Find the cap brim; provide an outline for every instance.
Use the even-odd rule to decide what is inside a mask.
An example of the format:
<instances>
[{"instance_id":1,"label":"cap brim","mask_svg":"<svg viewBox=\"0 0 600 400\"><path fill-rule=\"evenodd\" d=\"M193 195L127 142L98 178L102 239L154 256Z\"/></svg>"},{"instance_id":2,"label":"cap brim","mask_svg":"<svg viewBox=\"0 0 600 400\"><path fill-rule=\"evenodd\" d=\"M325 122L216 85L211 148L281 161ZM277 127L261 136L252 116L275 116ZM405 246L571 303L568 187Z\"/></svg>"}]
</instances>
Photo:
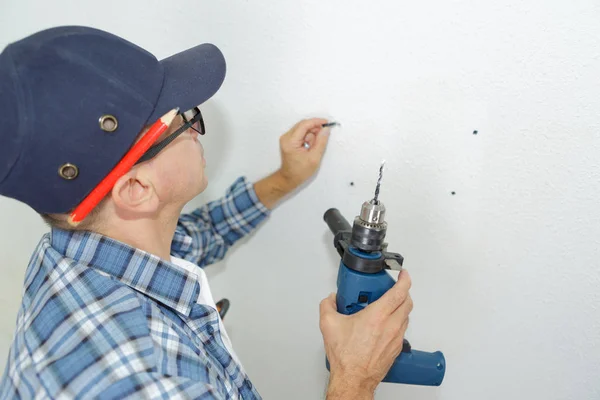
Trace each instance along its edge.
<instances>
[{"instance_id":1,"label":"cap brim","mask_svg":"<svg viewBox=\"0 0 600 400\"><path fill-rule=\"evenodd\" d=\"M164 79L163 86L154 110L147 122L151 124L173 108L179 107L181 111L186 111L200 105L212 97L220 88L224 80L226 72L226 63L222 52L215 46L211 44L202 44L181 52L160 61L164 68Z\"/></svg>"}]
</instances>

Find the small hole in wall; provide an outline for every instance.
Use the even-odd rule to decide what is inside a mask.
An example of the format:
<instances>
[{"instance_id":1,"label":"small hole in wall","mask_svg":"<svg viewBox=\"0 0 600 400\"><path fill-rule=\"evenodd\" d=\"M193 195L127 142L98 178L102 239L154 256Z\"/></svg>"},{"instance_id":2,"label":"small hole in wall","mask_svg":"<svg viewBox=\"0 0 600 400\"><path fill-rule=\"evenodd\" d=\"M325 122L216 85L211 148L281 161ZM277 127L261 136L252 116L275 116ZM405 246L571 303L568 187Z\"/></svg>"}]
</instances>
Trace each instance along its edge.
<instances>
[{"instance_id":1,"label":"small hole in wall","mask_svg":"<svg viewBox=\"0 0 600 400\"><path fill-rule=\"evenodd\" d=\"M454 191L452 191L451 194L454 195L457 193Z\"/></svg>"},{"instance_id":2,"label":"small hole in wall","mask_svg":"<svg viewBox=\"0 0 600 400\"><path fill-rule=\"evenodd\" d=\"M350 182L350 186L354 186L354 182Z\"/></svg>"},{"instance_id":3,"label":"small hole in wall","mask_svg":"<svg viewBox=\"0 0 600 400\"><path fill-rule=\"evenodd\" d=\"M477 135L478 133L477 129L476 131L475 129L473 132L473 135Z\"/></svg>"}]
</instances>

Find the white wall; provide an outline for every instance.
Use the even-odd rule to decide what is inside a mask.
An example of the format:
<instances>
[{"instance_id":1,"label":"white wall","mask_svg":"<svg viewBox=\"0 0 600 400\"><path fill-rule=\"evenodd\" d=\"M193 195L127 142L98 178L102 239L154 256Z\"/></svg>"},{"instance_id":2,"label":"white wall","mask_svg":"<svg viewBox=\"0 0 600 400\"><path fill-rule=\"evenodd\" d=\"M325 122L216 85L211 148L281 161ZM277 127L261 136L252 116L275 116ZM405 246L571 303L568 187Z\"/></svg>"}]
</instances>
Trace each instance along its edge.
<instances>
[{"instance_id":1,"label":"white wall","mask_svg":"<svg viewBox=\"0 0 600 400\"><path fill-rule=\"evenodd\" d=\"M241 173L257 180L279 165L278 136L302 117L315 115L337 118L344 126L334 132L319 175L301 192L282 205L256 235L230 253L226 261L209 268L215 297L230 297L233 305L225 321L236 347L256 385L267 399L322 399L327 377L318 322L318 302L334 289L338 262L322 214L333 205L351 219L371 194L381 159L389 161L381 196L388 209L390 250L402 252L412 276L415 305L408 336L415 348L445 351L449 370L440 389L381 384L377 399L600 399L600 213L597 208L600 191L600 5L596 0L550 1L321 1L115 1L89 2L6 0L0 1L0 42L2 46L36 30L60 24L83 24L110 30L147 48L161 58L201 42L212 42L223 48L229 67L226 82L219 94L204 107L209 132L205 140L211 185L194 206L218 196ZM24 269L44 227L29 209L4 198L0 202L0 238L1 272L0 357L5 360L20 296ZM15 232L20 225L27 233Z\"/></svg>"}]
</instances>

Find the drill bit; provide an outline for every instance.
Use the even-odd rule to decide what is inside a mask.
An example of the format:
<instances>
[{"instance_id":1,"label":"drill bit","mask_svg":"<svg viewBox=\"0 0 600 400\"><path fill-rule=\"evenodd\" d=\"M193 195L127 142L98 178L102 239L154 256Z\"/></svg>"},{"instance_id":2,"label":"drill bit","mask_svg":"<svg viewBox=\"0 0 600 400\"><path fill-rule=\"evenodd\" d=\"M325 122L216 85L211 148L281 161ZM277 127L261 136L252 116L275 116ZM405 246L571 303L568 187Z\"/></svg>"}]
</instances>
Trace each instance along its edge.
<instances>
[{"instance_id":1,"label":"drill bit","mask_svg":"<svg viewBox=\"0 0 600 400\"><path fill-rule=\"evenodd\" d=\"M385 163L385 160L383 160L379 170L379 175L378 180L376 185L375 194L373 201L374 204L379 204L378 198L379 196L380 187L383 175L383 171Z\"/></svg>"}]
</instances>

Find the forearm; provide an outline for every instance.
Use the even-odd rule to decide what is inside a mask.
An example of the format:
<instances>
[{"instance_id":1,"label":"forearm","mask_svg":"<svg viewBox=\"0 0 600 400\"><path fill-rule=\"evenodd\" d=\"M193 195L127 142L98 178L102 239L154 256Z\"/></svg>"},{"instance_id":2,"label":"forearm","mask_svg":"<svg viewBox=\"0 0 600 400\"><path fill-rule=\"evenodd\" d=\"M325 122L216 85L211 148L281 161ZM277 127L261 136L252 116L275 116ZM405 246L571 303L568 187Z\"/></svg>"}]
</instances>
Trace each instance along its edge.
<instances>
[{"instance_id":1,"label":"forearm","mask_svg":"<svg viewBox=\"0 0 600 400\"><path fill-rule=\"evenodd\" d=\"M240 239L253 231L269 215L269 211L260 201L254 190L254 184L241 177L236 180L227 190L224 196L180 216L171 247L171 254L203 266L216 262L223 258L228 248Z\"/></svg>"},{"instance_id":2,"label":"forearm","mask_svg":"<svg viewBox=\"0 0 600 400\"><path fill-rule=\"evenodd\" d=\"M374 390L361 384L356 380L346 376L332 373L327 390L326 400L374 400Z\"/></svg>"},{"instance_id":3,"label":"forearm","mask_svg":"<svg viewBox=\"0 0 600 400\"><path fill-rule=\"evenodd\" d=\"M270 175L258 181L253 185L257 196L263 205L269 209L273 209L285 196L296 188L284 177L282 175L280 171L276 171Z\"/></svg>"}]
</instances>

